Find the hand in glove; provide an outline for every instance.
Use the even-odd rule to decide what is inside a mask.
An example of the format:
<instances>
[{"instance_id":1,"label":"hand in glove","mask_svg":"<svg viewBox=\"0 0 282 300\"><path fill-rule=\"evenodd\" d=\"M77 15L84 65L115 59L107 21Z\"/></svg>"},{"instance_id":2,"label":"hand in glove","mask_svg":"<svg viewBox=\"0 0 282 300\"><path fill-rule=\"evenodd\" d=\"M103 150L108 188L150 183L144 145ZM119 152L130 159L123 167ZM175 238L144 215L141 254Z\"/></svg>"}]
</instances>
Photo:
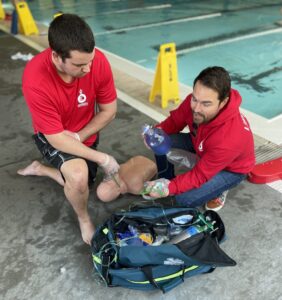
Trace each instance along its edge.
<instances>
[{"instance_id":1,"label":"hand in glove","mask_svg":"<svg viewBox=\"0 0 282 300\"><path fill-rule=\"evenodd\" d=\"M107 154L104 155L106 155L106 159L105 162L99 165L103 170L104 171L106 176L110 176L118 172L118 171L120 167L115 158Z\"/></svg>"},{"instance_id":2,"label":"hand in glove","mask_svg":"<svg viewBox=\"0 0 282 300\"><path fill-rule=\"evenodd\" d=\"M164 178L161 178L153 181L147 181L146 183L145 181L143 194L146 195L146 194L154 198L161 198L166 197L169 195L169 191L168 187L170 182L169 180Z\"/></svg>"}]
</instances>

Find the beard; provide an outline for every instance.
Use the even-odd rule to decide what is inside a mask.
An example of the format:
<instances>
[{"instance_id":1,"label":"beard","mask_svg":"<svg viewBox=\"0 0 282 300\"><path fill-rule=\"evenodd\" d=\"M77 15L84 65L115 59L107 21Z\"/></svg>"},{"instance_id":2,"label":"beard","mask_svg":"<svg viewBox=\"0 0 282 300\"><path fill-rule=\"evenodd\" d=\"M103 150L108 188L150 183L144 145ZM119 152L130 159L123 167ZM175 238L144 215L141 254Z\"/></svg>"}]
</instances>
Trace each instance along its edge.
<instances>
[{"instance_id":1,"label":"beard","mask_svg":"<svg viewBox=\"0 0 282 300\"><path fill-rule=\"evenodd\" d=\"M193 111L193 122L198 125L206 122L206 118L205 115L201 114L202 113L197 113Z\"/></svg>"}]
</instances>

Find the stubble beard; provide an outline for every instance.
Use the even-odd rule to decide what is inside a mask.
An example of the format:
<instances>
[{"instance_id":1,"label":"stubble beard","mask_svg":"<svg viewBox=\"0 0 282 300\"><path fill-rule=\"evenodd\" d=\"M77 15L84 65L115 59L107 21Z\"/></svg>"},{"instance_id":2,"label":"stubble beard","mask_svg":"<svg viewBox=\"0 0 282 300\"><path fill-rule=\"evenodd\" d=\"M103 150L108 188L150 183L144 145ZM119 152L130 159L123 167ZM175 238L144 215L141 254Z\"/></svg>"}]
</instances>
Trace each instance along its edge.
<instances>
[{"instance_id":1,"label":"stubble beard","mask_svg":"<svg viewBox=\"0 0 282 300\"><path fill-rule=\"evenodd\" d=\"M197 113L193 112L193 122L198 125L199 125L206 122L206 118L203 114L199 113Z\"/></svg>"}]
</instances>

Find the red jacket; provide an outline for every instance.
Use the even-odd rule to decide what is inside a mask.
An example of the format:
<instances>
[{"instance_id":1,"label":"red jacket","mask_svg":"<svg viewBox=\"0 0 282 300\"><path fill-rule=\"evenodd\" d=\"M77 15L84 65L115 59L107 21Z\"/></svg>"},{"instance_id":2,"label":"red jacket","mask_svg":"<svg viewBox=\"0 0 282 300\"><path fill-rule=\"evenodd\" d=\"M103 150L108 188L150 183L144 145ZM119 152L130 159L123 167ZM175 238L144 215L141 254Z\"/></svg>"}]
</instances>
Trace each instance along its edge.
<instances>
[{"instance_id":1,"label":"red jacket","mask_svg":"<svg viewBox=\"0 0 282 300\"><path fill-rule=\"evenodd\" d=\"M232 88L229 101L216 117L208 123L199 125L195 138L191 134L192 142L198 158L198 162L193 169L172 179L169 185L169 191L170 195L182 193L194 188L198 188L222 170L245 174L251 171L255 163L254 145L253 136L248 122L244 116L240 113L239 108L242 100L240 94ZM190 103L192 95L189 95L176 110L171 111L169 117L158 125L168 134L180 133L188 124L189 131L192 131L193 117Z\"/></svg>"}]
</instances>

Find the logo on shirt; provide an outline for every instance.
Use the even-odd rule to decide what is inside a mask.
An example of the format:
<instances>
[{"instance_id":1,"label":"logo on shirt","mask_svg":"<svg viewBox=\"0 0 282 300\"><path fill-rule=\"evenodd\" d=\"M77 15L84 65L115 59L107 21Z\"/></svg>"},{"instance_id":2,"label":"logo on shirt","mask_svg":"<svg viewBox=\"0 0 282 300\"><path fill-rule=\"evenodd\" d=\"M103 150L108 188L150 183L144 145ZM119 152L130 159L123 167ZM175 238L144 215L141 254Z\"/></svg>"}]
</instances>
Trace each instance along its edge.
<instances>
[{"instance_id":1,"label":"logo on shirt","mask_svg":"<svg viewBox=\"0 0 282 300\"><path fill-rule=\"evenodd\" d=\"M204 140L202 140L199 145L198 148L198 150L202 152L203 150L203 144Z\"/></svg>"},{"instance_id":2,"label":"logo on shirt","mask_svg":"<svg viewBox=\"0 0 282 300\"><path fill-rule=\"evenodd\" d=\"M79 94L77 98L78 103L78 107L85 106L89 105L88 104L86 95L83 93L82 89L80 89L79 92Z\"/></svg>"},{"instance_id":3,"label":"logo on shirt","mask_svg":"<svg viewBox=\"0 0 282 300\"><path fill-rule=\"evenodd\" d=\"M242 121L244 125L244 129L248 131L250 131L249 125L247 121L244 116L245 115L240 114L242 119Z\"/></svg>"}]
</instances>

